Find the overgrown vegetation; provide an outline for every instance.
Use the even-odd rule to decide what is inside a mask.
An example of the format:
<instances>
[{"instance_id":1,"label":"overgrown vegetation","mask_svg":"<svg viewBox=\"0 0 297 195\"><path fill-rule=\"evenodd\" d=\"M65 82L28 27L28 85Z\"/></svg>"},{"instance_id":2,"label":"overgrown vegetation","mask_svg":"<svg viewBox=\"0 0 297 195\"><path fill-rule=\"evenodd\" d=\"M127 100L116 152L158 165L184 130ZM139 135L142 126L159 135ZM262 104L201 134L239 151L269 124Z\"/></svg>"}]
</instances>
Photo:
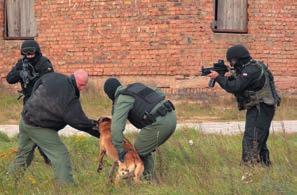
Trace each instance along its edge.
<instances>
[{"instance_id":1,"label":"overgrown vegetation","mask_svg":"<svg viewBox=\"0 0 297 195\"><path fill-rule=\"evenodd\" d=\"M218 98L210 97L210 99L206 101L172 101L175 103L179 122L187 122L210 121L244 120L245 111L238 111L236 103L231 98ZM85 111L90 118L96 119L100 116L110 115L111 111L111 101L104 95L102 91L98 90L92 83L87 90L81 93L81 101ZM10 93L0 88L0 124L17 124L19 119L20 114L22 107L22 100L17 101L18 94ZM277 110L274 120L297 120L297 98L284 98L281 105Z\"/></svg>"},{"instance_id":2,"label":"overgrown vegetation","mask_svg":"<svg viewBox=\"0 0 297 195\"><path fill-rule=\"evenodd\" d=\"M272 134L268 143L271 150L271 156L273 165L270 169L259 166L249 170L252 175L251 180L247 181L242 181L241 179L244 172L249 171L239 165L241 154L241 135L233 136L211 135L201 134L191 129L179 129L167 143L160 147L155 156L156 164L156 180L151 184L144 182L138 186L122 183L118 188L107 184L107 177L111 162L112 161L106 160L106 166L103 173L99 174L96 171L98 151L98 140L94 138L80 136L65 138L62 139L67 146L71 155L74 176L78 186L69 186L60 188L55 185L53 181L52 169L44 163L38 152L35 152L35 158L32 164L20 181L16 184L12 178L8 177L5 173L10 162L15 156L15 148L17 144L16 138L10 139L5 136L0 134L0 194L120 194L214 194L293 194L297 193L297 135L277 134ZM133 141L134 135L129 135L129 139ZM193 144L189 145L189 140L193 140Z\"/></svg>"},{"instance_id":3,"label":"overgrown vegetation","mask_svg":"<svg viewBox=\"0 0 297 195\"><path fill-rule=\"evenodd\" d=\"M138 186L123 183L118 188L107 184L107 177L111 162L107 160L106 167L101 175L96 172L98 156L98 140L94 138L81 136L69 137L63 139L71 155L74 176L77 183L77 186L65 186L61 188L55 185L51 168L44 163L37 151L35 154L35 158L32 164L18 183L6 175L8 165L15 156L17 145L17 138L9 138L4 134L0 133L0 194L132 194L261 194L293 194L297 193L297 145L297 134L272 134L268 143L271 150L271 156L273 163L273 168L266 169L259 166L248 171L239 165L241 154L241 135L235 136L210 135L202 134L192 129L179 129L170 140L157 151L155 156L156 164L156 180L151 184L144 182ZM179 122L217 121L232 120L244 120L244 112L238 112L236 105L231 99L211 99L211 101L195 102L175 101L178 118ZM89 117L95 119L99 116L110 115L111 103L103 94L92 86L80 95L84 109ZM1 89L0 94L0 124L17 124L22 106L22 102L16 100L17 95ZM276 120L297 120L297 103L296 99L285 98L275 117ZM250 180L241 181L242 175L247 171L253 175ZM135 135L128 135L129 139L133 141ZM189 144L189 140L193 141L193 145Z\"/></svg>"},{"instance_id":4,"label":"overgrown vegetation","mask_svg":"<svg viewBox=\"0 0 297 195\"><path fill-rule=\"evenodd\" d=\"M18 94L11 93L5 90L0 87L0 124L16 124L19 119L20 113L22 106L22 101L17 101Z\"/></svg>"}]
</instances>

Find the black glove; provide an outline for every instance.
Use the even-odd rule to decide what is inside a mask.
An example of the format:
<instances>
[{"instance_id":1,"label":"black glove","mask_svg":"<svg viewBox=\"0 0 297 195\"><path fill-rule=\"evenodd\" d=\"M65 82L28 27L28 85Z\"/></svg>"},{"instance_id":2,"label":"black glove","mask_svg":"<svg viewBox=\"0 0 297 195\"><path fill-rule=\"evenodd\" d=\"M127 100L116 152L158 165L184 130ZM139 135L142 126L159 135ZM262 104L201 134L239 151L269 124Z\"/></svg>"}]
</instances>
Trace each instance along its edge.
<instances>
[{"instance_id":1,"label":"black glove","mask_svg":"<svg viewBox=\"0 0 297 195\"><path fill-rule=\"evenodd\" d=\"M93 122L92 123L97 125L98 123L98 121L94 119L89 119Z\"/></svg>"},{"instance_id":2,"label":"black glove","mask_svg":"<svg viewBox=\"0 0 297 195\"><path fill-rule=\"evenodd\" d=\"M19 71L23 69L23 66L22 59L21 59L16 63L15 68L15 69Z\"/></svg>"},{"instance_id":3,"label":"black glove","mask_svg":"<svg viewBox=\"0 0 297 195\"><path fill-rule=\"evenodd\" d=\"M94 123L94 120L91 120L93 124L93 127L89 129L85 130L82 130L93 136L99 138L100 136L99 127L98 129L97 123L98 122Z\"/></svg>"},{"instance_id":4,"label":"black glove","mask_svg":"<svg viewBox=\"0 0 297 195\"><path fill-rule=\"evenodd\" d=\"M121 152L119 154L119 161L123 163L124 162L124 158L127 152L125 151Z\"/></svg>"},{"instance_id":5,"label":"black glove","mask_svg":"<svg viewBox=\"0 0 297 195\"><path fill-rule=\"evenodd\" d=\"M100 132L99 131L98 121L93 119L90 119L93 124L93 126L92 130Z\"/></svg>"},{"instance_id":6,"label":"black glove","mask_svg":"<svg viewBox=\"0 0 297 195\"><path fill-rule=\"evenodd\" d=\"M84 131L91 135L97 138L100 138L100 132L98 130L94 130L92 127L92 129L86 130Z\"/></svg>"}]
</instances>

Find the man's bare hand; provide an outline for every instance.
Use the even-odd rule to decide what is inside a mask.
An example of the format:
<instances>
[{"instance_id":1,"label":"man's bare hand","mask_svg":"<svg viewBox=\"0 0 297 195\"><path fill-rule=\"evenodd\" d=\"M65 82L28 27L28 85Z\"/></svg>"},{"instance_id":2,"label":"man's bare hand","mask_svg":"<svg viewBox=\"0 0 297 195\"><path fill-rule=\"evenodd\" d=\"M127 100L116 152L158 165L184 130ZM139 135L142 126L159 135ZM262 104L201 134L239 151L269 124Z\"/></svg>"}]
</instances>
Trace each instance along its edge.
<instances>
[{"instance_id":1,"label":"man's bare hand","mask_svg":"<svg viewBox=\"0 0 297 195\"><path fill-rule=\"evenodd\" d=\"M215 71L211 71L211 73L206 76L210 77L212 79L216 79L219 75L219 73Z\"/></svg>"}]
</instances>

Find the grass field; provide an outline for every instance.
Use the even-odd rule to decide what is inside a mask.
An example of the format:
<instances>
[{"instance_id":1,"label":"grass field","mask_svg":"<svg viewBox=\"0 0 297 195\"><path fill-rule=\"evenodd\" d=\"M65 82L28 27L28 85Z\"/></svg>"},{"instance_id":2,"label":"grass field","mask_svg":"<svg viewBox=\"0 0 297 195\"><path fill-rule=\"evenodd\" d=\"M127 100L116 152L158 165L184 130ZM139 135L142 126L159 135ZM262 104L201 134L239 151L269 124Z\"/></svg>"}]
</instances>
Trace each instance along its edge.
<instances>
[{"instance_id":1,"label":"grass field","mask_svg":"<svg viewBox=\"0 0 297 195\"><path fill-rule=\"evenodd\" d=\"M232 136L210 135L201 134L191 129L180 129L169 141L159 148L155 155L156 167L156 179L154 183L150 184L145 182L139 185L123 183L117 187L107 185L107 181L108 171L110 167L111 161L106 160L106 166L103 173L99 174L96 171L98 148L96 138L78 136L76 137L62 138L70 151L74 175L77 186L66 186L62 188L54 185L52 171L50 167L45 165L37 151L35 154L35 159L21 180L16 184L13 179L6 176L5 173L10 161L14 158L15 154L14 150L17 145L16 137L11 139L0 133L0 190L1 194L178 194L176 195L185 194L297 194L297 135L277 134L272 134L268 143L271 150L271 156L273 165L270 169L259 167L252 168L249 172L253 174L249 182L241 180L242 174L248 170L239 165L241 154L241 136ZM133 140L134 135L129 135L129 139ZM193 145L189 145L189 140L193 140Z\"/></svg>"},{"instance_id":2,"label":"grass field","mask_svg":"<svg viewBox=\"0 0 297 195\"><path fill-rule=\"evenodd\" d=\"M172 100L175 104L177 112L178 122L182 122L219 121L244 120L244 111L239 112L236 104L233 99L221 98L211 98L207 101L178 101ZM102 92L98 92L95 88L91 86L88 90L81 92L81 100L84 110L88 116L95 119L102 116L110 115L111 109L111 102ZM22 100L17 101L17 94L7 92L7 91L0 88L0 124L17 124L22 107ZM297 98L284 98L281 105L277 111L274 120L297 120Z\"/></svg>"},{"instance_id":3,"label":"grass field","mask_svg":"<svg viewBox=\"0 0 297 195\"><path fill-rule=\"evenodd\" d=\"M14 158L17 147L17 138L9 138L5 135L0 133L0 194L171 194L289 194L297 194L297 134L272 134L268 143L270 147L273 167L268 169L259 166L247 171L252 174L251 181L241 181L242 176L247 170L239 165L241 156L241 135L235 136L209 135L201 134L191 129L179 129L168 142L157 151L155 156L156 166L156 180L151 184L144 182L137 186L124 183L117 187L107 185L107 177L111 162L107 161L107 166L101 174L96 173L98 146L96 138L79 136L63 138L64 142L69 149L72 161L74 175L77 185L73 186L57 187L53 181L53 175L51 167L45 165L40 155L36 152L35 159L21 180L17 184L5 174L10 161ZM178 118L178 122L183 122L244 120L244 112L238 112L236 105L231 99L211 99L210 101L198 102L175 101ZM85 111L89 117L94 118L105 115L110 115L111 103L107 98L93 89L89 90L81 94L81 100ZM17 124L22 106L22 102L16 100L17 95L0 90L0 124ZM297 120L297 100L290 98L284 98L282 105L276 113L275 120ZM127 135L133 141L135 135ZM193 145L189 145L189 140L193 140Z\"/></svg>"}]
</instances>

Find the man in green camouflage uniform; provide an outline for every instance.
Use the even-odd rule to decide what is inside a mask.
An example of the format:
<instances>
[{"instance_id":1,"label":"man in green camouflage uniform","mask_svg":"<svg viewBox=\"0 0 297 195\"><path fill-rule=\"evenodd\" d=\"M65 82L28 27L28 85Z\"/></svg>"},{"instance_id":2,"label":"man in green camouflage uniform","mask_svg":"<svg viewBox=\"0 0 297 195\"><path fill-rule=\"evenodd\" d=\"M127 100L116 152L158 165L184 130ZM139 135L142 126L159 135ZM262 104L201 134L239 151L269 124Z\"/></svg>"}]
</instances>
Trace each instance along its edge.
<instances>
[{"instance_id":1,"label":"man in green camouflage uniform","mask_svg":"<svg viewBox=\"0 0 297 195\"><path fill-rule=\"evenodd\" d=\"M126 87L122 86L120 82L115 78L108 78L104 85L104 91L113 102L112 115L112 123L111 127L112 135L112 141L118 152L120 161L124 161L126 152L123 148L123 131L124 131L127 119L137 128L141 129L135 141L135 147L143 161L145 169L144 174L145 178L150 179L152 178L154 167L154 162L152 154L155 149L166 141L173 133L176 127L176 115L174 106L169 100L165 100L165 96L162 92L155 90L140 83L135 83L131 84Z\"/></svg>"}]
</instances>

